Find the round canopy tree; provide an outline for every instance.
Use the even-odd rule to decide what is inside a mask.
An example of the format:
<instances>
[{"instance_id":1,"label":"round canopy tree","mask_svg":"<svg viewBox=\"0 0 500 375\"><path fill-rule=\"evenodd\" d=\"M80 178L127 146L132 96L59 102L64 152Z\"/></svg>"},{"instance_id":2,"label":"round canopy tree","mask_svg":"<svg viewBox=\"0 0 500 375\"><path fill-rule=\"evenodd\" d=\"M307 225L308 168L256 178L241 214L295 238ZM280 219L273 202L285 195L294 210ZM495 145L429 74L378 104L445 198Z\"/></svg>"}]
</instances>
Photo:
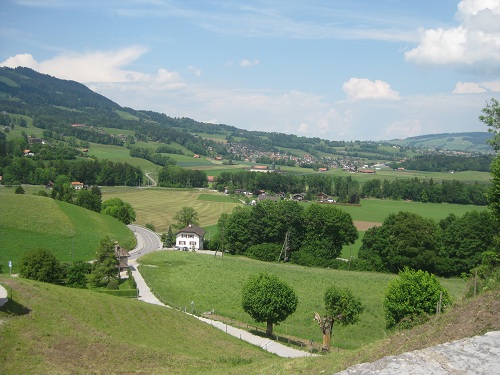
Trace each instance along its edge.
<instances>
[{"instance_id":1,"label":"round canopy tree","mask_svg":"<svg viewBox=\"0 0 500 375\"><path fill-rule=\"evenodd\" d=\"M409 322L409 325L418 318L426 314L434 314L436 310L441 311L451 302L448 292L442 287L437 279L434 275L422 270L415 271L406 267L399 273L399 277L392 280L389 284L383 303L388 328L392 328L404 320Z\"/></svg>"},{"instance_id":2,"label":"round canopy tree","mask_svg":"<svg viewBox=\"0 0 500 375\"><path fill-rule=\"evenodd\" d=\"M244 286L242 296L242 305L245 312L258 322L267 322L266 334L271 337L273 330L273 324L277 324L283 321L296 310L298 303L298 298L292 288L287 284L275 276L265 273L260 273L249 278Z\"/></svg>"}]
</instances>

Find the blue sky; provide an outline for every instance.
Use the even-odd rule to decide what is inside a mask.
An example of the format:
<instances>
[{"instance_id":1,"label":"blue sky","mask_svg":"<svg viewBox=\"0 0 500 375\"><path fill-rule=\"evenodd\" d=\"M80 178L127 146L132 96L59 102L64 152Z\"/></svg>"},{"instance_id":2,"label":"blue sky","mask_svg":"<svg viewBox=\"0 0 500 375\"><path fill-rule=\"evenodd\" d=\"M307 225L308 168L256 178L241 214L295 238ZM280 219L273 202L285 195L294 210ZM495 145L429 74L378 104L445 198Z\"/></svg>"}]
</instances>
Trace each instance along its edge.
<instances>
[{"instance_id":1,"label":"blue sky","mask_svg":"<svg viewBox=\"0 0 500 375\"><path fill-rule=\"evenodd\" d=\"M123 106L160 112L173 117L189 117L199 121L232 125L244 129L281 132L333 140L382 140L414 136L422 134L488 130L477 118L488 99L500 97L500 0L443 0L433 1L367 0L308 0L286 1L260 0L246 1L224 0L2 0L0 4L0 66L26 66L55 77L78 81Z\"/></svg>"}]
</instances>

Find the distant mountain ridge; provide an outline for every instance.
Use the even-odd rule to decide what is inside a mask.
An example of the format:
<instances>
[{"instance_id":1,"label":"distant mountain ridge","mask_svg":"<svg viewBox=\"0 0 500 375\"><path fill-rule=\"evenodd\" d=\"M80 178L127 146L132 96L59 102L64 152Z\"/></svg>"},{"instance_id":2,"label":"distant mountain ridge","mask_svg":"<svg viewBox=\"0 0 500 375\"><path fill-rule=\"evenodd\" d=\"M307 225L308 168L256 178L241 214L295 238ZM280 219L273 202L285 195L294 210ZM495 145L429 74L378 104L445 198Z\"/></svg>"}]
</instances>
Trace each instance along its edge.
<instances>
[{"instance_id":1,"label":"distant mountain ridge","mask_svg":"<svg viewBox=\"0 0 500 375\"><path fill-rule=\"evenodd\" d=\"M432 134L409 137L404 139L397 139L389 140L388 142L396 145L403 146L422 148L453 151L472 152L493 153L493 149L487 142L493 138L493 134L488 132L462 132L460 133L450 133Z\"/></svg>"},{"instance_id":2,"label":"distant mountain ridge","mask_svg":"<svg viewBox=\"0 0 500 375\"><path fill-rule=\"evenodd\" d=\"M97 126L104 124L109 127L128 129L148 136L152 141L160 141L174 137L173 131L166 135L165 129L174 129L189 133L196 137L198 133L221 134L232 143L237 136L241 143L251 144L257 148L271 150L278 152L279 148L298 149L312 155L327 154L337 154L347 148L353 149L353 144L358 143L360 157L369 150L364 145L386 144L435 150L449 150L477 153L490 153L493 149L485 142L492 137L489 132L449 133L424 135L398 140L371 142L325 140L317 137L307 137L273 132L251 131L237 128L229 125L205 123L187 118L174 118L157 112L123 107L102 95L94 92L84 85L74 81L64 80L48 75L39 73L29 68L19 67L15 69L0 67L0 110L9 113L25 114L32 117L60 119L61 123L86 123ZM198 140L188 135L184 143L196 144ZM193 153L200 153L202 147L191 147ZM176 132L175 137L180 137Z\"/></svg>"}]
</instances>

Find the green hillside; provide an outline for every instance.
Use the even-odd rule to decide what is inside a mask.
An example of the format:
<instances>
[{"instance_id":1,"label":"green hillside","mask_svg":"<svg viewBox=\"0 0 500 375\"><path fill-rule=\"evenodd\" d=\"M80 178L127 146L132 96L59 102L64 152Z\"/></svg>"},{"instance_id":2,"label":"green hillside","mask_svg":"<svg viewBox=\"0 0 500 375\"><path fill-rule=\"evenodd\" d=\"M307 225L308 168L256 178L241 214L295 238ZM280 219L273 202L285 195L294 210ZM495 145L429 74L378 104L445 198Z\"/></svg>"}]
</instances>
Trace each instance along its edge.
<instances>
[{"instance_id":1,"label":"green hillside","mask_svg":"<svg viewBox=\"0 0 500 375\"><path fill-rule=\"evenodd\" d=\"M500 306L499 290L484 294L474 299L460 300L446 312L411 330L386 332L384 338L355 350L334 348L331 353L320 357L289 359L280 358L248 344L174 310L138 301L114 297L102 294L0 275L0 283L5 286L12 300L0 308L0 373L5 375L30 374L276 374L314 374L333 373L357 363L374 361L384 356L397 354L500 329L498 310ZM333 339L337 340L339 327L335 327Z\"/></svg>"},{"instance_id":2,"label":"green hillside","mask_svg":"<svg viewBox=\"0 0 500 375\"><path fill-rule=\"evenodd\" d=\"M0 309L0 373L4 375L31 374L215 374L258 373L260 368L284 361L262 350L228 335L221 331L174 310L134 300L109 296L85 290L80 290L21 279L0 276L0 280L12 294L13 299Z\"/></svg>"},{"instance_id":3,"label":"green hillside","mask_svg":"<svg viewBox=\"0 0 500 375\"><path fill-rule=\"evenodd\" d=\"M492 152L492 147L486 142L492 138L492 134L487 132L468 132L466 133L452 133L434 134L411 137L403 139L388 141L392 144L426 149L431 149L450 150L466 152L476 152L485 153Z\"/></svg>"},{"instance_id":4,"label":"green hillside","mask_svg":"<svg viewBox=\"0 0 500 375\"><path fill-rule=\"evenodd\" d=\"M148 282L167 304L189 308L192 300L196 309L201 312L214 310L216 314L227 318L265 328L265 323L256 323L241 307L241 292L246 281L251 275L267 272L280 277L296 291L299 300L299 304L295 313L274 328L274 333L281 335L290 335L307 341L311 339L318 343L322 340L321 332L313 318L315 311L323 313L323 299L326 288L334 284L342 288L349 288L363 303L365 310L357 324L343 327L339 326L335 327L335 347L352 350L383 338L386 333L384 313L382 303L385 290L388 283L395 275L386 273L362 272L298 266L290 263L264 262L237 256L226 255L222 258L187 252L170 251L152 253L140 258L140 271ZM466 284L461 278L439 279L455 300L464 292Z\"/></svg>"},{"instance_id":5,"label":"green hillside","mask_svg":"<svg viewBox=\"0 0 500 375\"><path fill-rule=\"evenodd\" d=\"M4 273L9 260L13 262L13 273L17 272L19 261L24 253L30 250L38 248L45 248L51 250L60 261L83 260L91 260L95 255L95 251L100 239L106 235L113 239L118 241L126 248L130 249L135 247L135 238L133 234L124 224L113 218L74 205L44 197L32 195L0 194L0 262L4 267Z\"/></svg>"}]
</instances>

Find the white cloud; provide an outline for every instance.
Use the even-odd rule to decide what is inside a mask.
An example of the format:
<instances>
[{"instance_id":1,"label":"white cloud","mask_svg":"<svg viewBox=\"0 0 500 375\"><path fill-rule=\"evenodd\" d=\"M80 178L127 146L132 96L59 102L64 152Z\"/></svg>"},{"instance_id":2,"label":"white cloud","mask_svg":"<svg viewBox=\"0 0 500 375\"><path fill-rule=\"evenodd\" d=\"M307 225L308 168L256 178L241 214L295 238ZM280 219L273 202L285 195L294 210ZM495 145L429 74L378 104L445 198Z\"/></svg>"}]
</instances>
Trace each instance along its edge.
<instances>
[{"instance_id":1,"label":"white cloud","mask_svg":"<svg viewBox=\"0 0 500 375\"><path fill-rule=\"evenodd\" d=\"M304 123L300 123L298 127L297 128L297 133L300 134L306 134L310 132L310 126L308 124Z\"/></svg>"},{"instance_id":2,"label":"white cloud","mask_svg":"<svg viewBox=\"0 0 500 375\"><path fill-rule=\"evenodd\" d=\"M378 80L372 81L365 78L351 78L350 80L344 83L342 87L344 92L347 94L348 98L353 100L368 99L375 99L398 100L400 99L399 92L391 89L390 85L386 82Z\"/></svg>"},{"instance_id":3,"label":"white cloud","mask_svg":"<svg viewBox=\"0 0 500 375\"><path fill-rule=\"evenodd\" d=\"M131 82L138 81L146 77L145 73L122 69L137 59L145 53L146 49L140 46L133 46L116 51L98 51L81 54L62 54L42 62L38 62L29 54L22 54L11 57L0 63L0 66L12 67L23 66L28 67L43 73L53 75L59 78L73 80L80 82Z\"/></svg>"},{"instance_id":4,"label":"white cloud","mask_svg":"<svg viewBox=\"0 0 500 375\"><path fill-rule=\"evenodd\" d=\"M244 59L240 61L240 66L243 67L249 67L254 66L259 64L261 62L257 59L253 60L253 61L245 59Z\"/></svg>"},{"instance_id":5,"label":"white cloud","mask_svg":"<svg viewBox=\"0 0 500 375\"><path fill-rule=\"evenodd\" d=\"M457 19L461 22L457 27L447 29L439 28L435 29L421 30L421 36L419 45L413 49L405 53L405 59L419 65L455 65L462 69L477 73L495 75L500 72L500 0L463 0L458 5Z\"/></svg>"},{"instance_id":6,"label":"white cloud","mask_svg":"<svg viewBox=\"0 0 500 375\"><path fill-rule=\"evenodd\" d=\"M455 87L455 89L451 93L458 94L483 93L487 91L487 90L482 87L477 83L473 82L458 82Z\"/></svg>"},{"instance_id":7,"label":"white cloud","mask_svg":"<svg viewBox=\"0 0 500 375\"><path fill-rule=\"evenodd\" d=\"M38 68L38 64L31 54L30 54L24 53L26 54L19 54L15 56L11 57L0 63L0 66L4 67L15 68L19 66L26 67L28 67L36 70Z\"/></svg>"},{"instance_id":8,"label":"white cloud","mask_svg":"<svg viewBox=\"0 0 500 375\"><path fill-rule=\"evenodd\" d=\"M491 91L492 92L500 92L500 81L491 81L487 82L483 82L482 81L481 86Z\"/></svg>"}]
</instances>

